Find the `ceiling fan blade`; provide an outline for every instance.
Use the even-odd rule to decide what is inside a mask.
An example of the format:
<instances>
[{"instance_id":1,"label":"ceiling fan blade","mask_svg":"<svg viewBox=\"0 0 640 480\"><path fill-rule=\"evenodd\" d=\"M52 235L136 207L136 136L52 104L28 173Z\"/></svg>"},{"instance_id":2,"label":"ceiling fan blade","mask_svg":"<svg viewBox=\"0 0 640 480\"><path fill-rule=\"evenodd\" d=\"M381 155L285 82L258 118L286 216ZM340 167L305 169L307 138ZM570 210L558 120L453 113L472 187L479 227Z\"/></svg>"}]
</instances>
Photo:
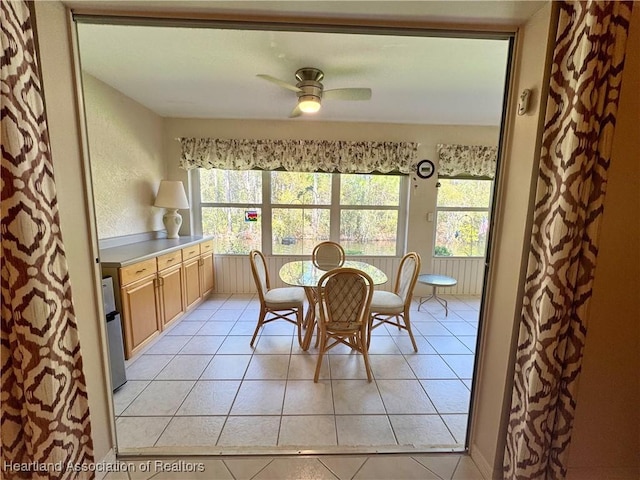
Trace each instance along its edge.
<instances>
[{"instance_id":1,"label":"ceiling fan blade","mask_svg":"<svg viewBox=\"0 0 640 480\"><path fill-rule=\"evenodd\" d=\"M302 112L297 104L296 104L295 108L292 111L289 116L289 118L294 118L302 115L303 112Z\"/></svg>"},{"instance_id":2,"label":"ceiling fan blade","mask_svg":"<svg viewBox=\"0 0 640 480\"><path fill-rule=\"evenodd\" d=\"M258 74L257 77L264 79L284 88L291 90L295 92L299 92L302 90L296 86L266 74Z\"/></svg>"},{"instance_id":3,"label":"ceiling fan blade","mask_svg":"<svg viewBox=\"0 0 640 480\"><path fill-rule=\"evenodd\" d=\"M372 92L370 88L343 88L339 89L324 90L323 95L322 95L324 99L337 100L368 100L372 97Z\"/></svg>"}]
</instances>

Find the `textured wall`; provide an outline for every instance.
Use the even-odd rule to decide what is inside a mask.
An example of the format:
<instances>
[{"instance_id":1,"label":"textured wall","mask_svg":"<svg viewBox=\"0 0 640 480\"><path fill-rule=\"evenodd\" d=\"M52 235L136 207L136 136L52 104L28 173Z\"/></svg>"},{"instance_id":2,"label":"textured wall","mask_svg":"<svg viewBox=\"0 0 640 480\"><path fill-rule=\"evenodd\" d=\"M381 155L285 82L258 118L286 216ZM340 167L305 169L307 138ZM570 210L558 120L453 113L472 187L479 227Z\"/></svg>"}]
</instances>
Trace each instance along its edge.
<instances>
[{"instance_id":1,"label":"textured wall","mask_svg":"<svg viewBox=\"0 0 640 480\"><path fill-rule=\"evenodd\" d=\"M89 74L83 73L83 86L88 132L92 179L98 235L99 239L142 233L164 229L162 222L163 209L153 207L156 192L161 179L166 175L162 150L162 118Z\"/></svg>"}]
</instances>

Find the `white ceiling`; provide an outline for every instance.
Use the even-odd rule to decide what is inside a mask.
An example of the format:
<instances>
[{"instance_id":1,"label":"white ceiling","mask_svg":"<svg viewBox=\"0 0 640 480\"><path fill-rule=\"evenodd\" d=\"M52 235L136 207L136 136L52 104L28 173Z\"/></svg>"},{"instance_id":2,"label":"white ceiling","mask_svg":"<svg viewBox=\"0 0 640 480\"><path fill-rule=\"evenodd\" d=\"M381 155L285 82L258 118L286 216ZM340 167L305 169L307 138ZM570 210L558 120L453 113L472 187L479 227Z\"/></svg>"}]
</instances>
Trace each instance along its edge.
<instances>
[{"instance_id":1,"label":"white ceiling","mask_svg":"<svg viewBox=\"0 0 640 480\"><path fill-rule=\"evenodd\" d=\"M371 101L348 101L326 100L320 112L290 121L318 120L432 124L499 125L501 115L508 46L507 40L377 35L121 25L78 24L78 32L82 69L162 116L170 117L286 119L297 101L295 93L256 77L261 72L295 84L294 72L299 68L309 66L324 70L324 88L367 87L372 89ZM418 14L417 7L433 6L431 19L457 14L456 23L463 23L459 8L446 10L442 2L160 2L165 9L176 5L183 11L196 8L226 13L277 12L281 14L351 18L357 17L398 19L407 14L414 20L424 19L429 9ZM470 14L484 14L484 22L493 24L520 23L540 7L541 2L478 2L457 2L459 7L468 4ZM137 7L129 2L115 2L119 9ZM67 2L73 7L87 2ZM390 3L397 5L394 11L389 9ZM523 3L529 8L515 8Z\"/></svg>"}]
</instances>

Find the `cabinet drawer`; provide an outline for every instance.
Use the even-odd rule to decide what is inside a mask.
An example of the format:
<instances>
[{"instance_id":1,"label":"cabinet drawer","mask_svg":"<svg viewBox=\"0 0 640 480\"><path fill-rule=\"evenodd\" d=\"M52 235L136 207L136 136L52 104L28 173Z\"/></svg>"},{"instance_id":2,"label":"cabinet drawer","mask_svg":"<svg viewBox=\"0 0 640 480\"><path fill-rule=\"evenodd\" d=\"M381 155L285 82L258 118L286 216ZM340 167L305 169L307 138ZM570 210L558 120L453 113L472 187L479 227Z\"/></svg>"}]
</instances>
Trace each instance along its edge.
<instances>
[{"instance_id":1,"label":"cabinet drawer","mask_svg":"<svg viewBox=\"0 0 640 480\"><path fill-rule=\"evenodd\" d=\"M121 287L125 285L153 274L157 272L156 258L154 258L149 260L133 264L129 266L120 268L120 281Z\"/></svg>"},{"instance_id":2,"label":"cabinet drawer","mask_svg":"<svg viewBox=\"0 0 640 480\"><path fill-rule=\"evenodd\" d=\"M185 261L192 258L196 257L201 254L200 253L200 245L198 244L182 249L182 260Z\"/></svg>"},{"instance_id":3,"label":"cabinet drawer","mask_svg":"<svg viewBox=\"0 0 640 480\"><path fill-rule=\"evenodd\" d=\"M213 240L209 240L211 241L207 241L200 244L200 252L201 254L208 253L213 251Z\"/></svg>"},{"instance_id":4,"label":"cabinet drawer","mask_svg":"<svg viewBox=\"0 0 640 480\"><path fill-rule=\"evenodd\" d=\"M164 269L170 267L177 265L181 263L182 259L181 251L176 251L171 253L170 253L157 257L157 267L159 271Z\"/></svg>"}]
</instances>

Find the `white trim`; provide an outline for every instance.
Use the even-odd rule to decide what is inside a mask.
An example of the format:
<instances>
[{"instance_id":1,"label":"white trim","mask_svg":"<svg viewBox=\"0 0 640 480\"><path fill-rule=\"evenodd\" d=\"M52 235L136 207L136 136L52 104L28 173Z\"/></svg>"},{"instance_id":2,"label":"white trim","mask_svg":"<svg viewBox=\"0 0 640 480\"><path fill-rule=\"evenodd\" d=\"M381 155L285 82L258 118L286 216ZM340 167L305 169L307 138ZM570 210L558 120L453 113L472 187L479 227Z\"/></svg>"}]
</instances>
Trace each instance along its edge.
<instances>
[{"instance_id":1,"label":"white trim","mask_svg":"<svg viewBox=\"0 0 640 480\"><path fill-rule=\"evenodd\" d=\"M198 168L188 172L191 198L190 199L190 204L194 207L190 209L191 221L191 228L192 234L202 236L202 212L200 208L196 208L196 205L200 205L201 192L200 185L200 176Z\"/></svg>"},{"instance_id":2,"label":"white trim","mask_svg":"<svg viewBox=\"0 0 640 480\"><path fill-rule=\"evenodd\" d=\"M473 444L469 450L469 455L480 471L484 479L502 478L501 472L497 472L501 474L494 477L494 470L484 456L480 453L480 449Z\"/></svg>"}]
</instances>

